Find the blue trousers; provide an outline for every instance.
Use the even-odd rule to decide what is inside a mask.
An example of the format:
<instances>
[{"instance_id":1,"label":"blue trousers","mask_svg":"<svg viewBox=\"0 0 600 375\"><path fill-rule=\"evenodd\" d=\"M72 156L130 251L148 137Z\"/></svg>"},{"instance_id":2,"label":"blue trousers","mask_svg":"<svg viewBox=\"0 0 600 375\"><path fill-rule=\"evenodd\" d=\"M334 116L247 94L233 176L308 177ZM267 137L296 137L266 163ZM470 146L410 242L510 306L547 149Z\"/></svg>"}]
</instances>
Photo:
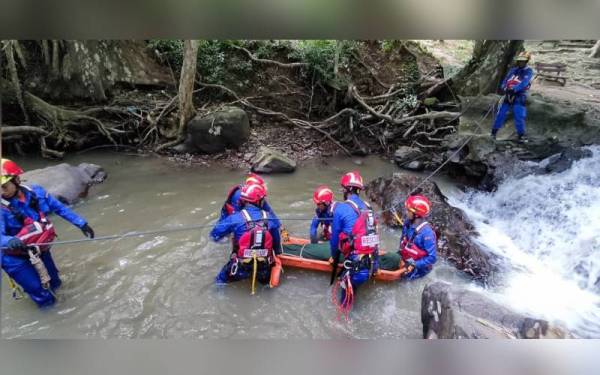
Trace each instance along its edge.
<instances>
[{"instance_id":1,"label":"blue trousers","mask_svg":"<svg viewBox=\"0 0 600 375\"><path fill-rule=\"evenodd\" d=\"M518 135L525 135L525 128L526 108L523 102L525 101L517 97L512 104L509 103L505 100L497 112L493 126L493 129L496 131L504 126L509 110L512 109L513 116L516 130Z\"/></svg>"},{"instance_id":2,"label":"blue trousers","mask_svg":"<svg viewBox=\"0 0 600 375\"><path fill-rule=\"evenodd\" d=\"M5 255L2 255L2 268L30 297L40 308L50 306L56 302L52 292L43 288L39 277L35 269L28 259L29 258ZM51 278L50 287L53 291L59 288L61 284L57 268L54 262L50 250L42 253L41 258Z\"/></svg>"},{"instance_id":3,"label":"blue trousers","mask_svg":"<svg viewBox=\"0 0 600 375\"><path fill-rule=\"evenodd\" d=\"M226 264L225 264L215 279L215 284L223 284L242 280L251 278L253 272L252 263L244 264L240 262L237 262L237 269L234 274L231 274L232 268L237 261L231 260ZM264 262L258 262L257 279L262 285L268 284L270 280L271 268L269 265Z\"/></svg>"}]
</instances>

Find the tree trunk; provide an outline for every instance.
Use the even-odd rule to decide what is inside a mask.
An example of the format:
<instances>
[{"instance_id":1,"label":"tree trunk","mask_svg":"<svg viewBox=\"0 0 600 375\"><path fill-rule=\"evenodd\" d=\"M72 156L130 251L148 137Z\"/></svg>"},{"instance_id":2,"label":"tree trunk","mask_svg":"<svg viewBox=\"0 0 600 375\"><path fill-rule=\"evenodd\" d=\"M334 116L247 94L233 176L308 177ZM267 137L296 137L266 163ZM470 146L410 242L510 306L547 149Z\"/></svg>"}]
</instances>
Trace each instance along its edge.
<instances>
[{"instance_id":1,"label":"tree trunk","mask_svg":"<svg viewBox=\"0 0 600 375\"><path fill-rule=\"evenodd\" d=\"M198 52L199 44L198 40L184 40L184 54L180 77L178 93L179 105L179 125L176 140L166 143L158 147L157 151L176 145L184 141L188 122L194 116L195 112L193 104L193 92L196 75L197 56Z\"/></svg>"},{"instance_id":2,"label":"tree trunk","mask_svg":"<svg viewBox=\"0 0 600 375\"><path fill-rule=\"evenodd\" d=\"M467 96L485 95L491 93L497 92L500 82L506 74L514 57L523 47L523 40L484 40L482 41L477 41L474 48L472 57L465 67L454 76L451 81L451 86L458 95Z\"/></svg>"},{"instance_id":3,"label":"tree trunk","mask_svg":"<svg viewBox=\"0 0 600 375\"><path fill-rule=\"evenodd\" d=\"M600 58L600 40L598 40L592 49L592 51L590 55L590 57L595 58Z\"/></svg>"}]
</instances>

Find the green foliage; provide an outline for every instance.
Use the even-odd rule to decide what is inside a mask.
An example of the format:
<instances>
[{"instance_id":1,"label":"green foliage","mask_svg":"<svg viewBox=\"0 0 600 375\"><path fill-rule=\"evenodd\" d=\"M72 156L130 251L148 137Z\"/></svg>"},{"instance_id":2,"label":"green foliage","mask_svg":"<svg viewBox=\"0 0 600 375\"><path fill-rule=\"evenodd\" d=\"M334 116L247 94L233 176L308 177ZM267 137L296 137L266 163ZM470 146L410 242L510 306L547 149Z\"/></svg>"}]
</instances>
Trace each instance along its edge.
<instances>
[{"instance_id":1,"label":"green foliage","mask_svg":"<svg viewBox=\"0 0 600 375\"><path fill-rule=\"evenodd\" d=\"M152 40L147 44L150 49L158 51L162 58L167 61L174 71L179 72L182 65L184 48L183 44L183 40Z\"/></svg>"},{"instance_id":2,"label":"green foliage","mask_svg":"<svg viewBox=\"0 0 600 375\"><path fill-rule=\"evenodd\" d=\"M304 41L299 41L293 46L293 50L289 53L288 57L292 59L308 63L310 72L316 72L317 78L329 83L334 83L334 69L336 49L339 49L339 57L338 66L340 70L348 67L351 58L352 52L356 47L355 42L349 41L321 40L308 40Z\"/></svg>"},{"instance_id":3,"label":"green foliage","mask_svg":"<svg viewBox=\"0 0 600 375\"><path fill-rule=\"evenodd\" d=\"M246 74L250 74L252 70L252 62L245 58L232 53L232 44L242 45L244 41L214 40L202 40L199 44L197 63L197 70L201 80L205 82L212 83L223 84L232 81L233 76L240 76ZM149 42L149 48L157 50L173 69L176 74L179 74L182 65L184 49L182 40L153 40ZM244 83L239 80L235 80L238 85Z\"/></svg>"}]
</instances>

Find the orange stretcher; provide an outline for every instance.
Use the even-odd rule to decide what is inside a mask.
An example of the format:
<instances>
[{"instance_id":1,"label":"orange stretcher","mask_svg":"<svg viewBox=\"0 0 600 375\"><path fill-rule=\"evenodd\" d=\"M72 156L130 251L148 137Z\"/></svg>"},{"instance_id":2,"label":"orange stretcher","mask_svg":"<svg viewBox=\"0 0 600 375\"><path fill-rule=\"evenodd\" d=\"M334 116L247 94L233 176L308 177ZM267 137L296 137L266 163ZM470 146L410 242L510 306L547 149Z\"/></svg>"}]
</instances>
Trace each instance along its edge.
<instances>
[{"instance_id":1,"label":"orange stretcher","mask_svg":"<svg viewBox=\"0 0 600 375\"><path fill-rule=\"evenodd\" d=\"M332 267L328 261L304 258L299 256L291 255L283 253L278 256L283 266L326 272L332 272ZM401 269L393 271L385 270L380 270L375 276L375 280L386 281L392 281L399 280L405 272ZM302 245L309 244L311 240L295 237L287 237L284 242L285 244L294 245ZM338 268L342 268L342 264L338 264ZM384 252L380 252L382 255Z\"/></svg>"}]
</instances>

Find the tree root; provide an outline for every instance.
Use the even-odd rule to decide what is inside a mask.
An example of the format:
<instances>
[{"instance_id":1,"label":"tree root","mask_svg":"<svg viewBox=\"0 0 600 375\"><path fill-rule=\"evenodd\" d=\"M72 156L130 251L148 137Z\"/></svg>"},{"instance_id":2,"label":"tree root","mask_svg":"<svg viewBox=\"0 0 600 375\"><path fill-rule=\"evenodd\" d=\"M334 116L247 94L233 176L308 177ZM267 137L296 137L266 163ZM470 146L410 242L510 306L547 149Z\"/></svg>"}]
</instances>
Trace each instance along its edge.
<instances>
[{"instance_id":1,"label":"tree root","mask_svg":"<svg viewBox=\"0 0 600 375\"><path fill-rule=\"evenodd\" d=\"M247 49L243 47L235 45L231 45L232 48L240 50L247 54L250 59L255 62L269 64L274 65L285 68L290 68L307 67L309 64L301 62L289 63L284 63L269 59L264 59L256 57L254 54Z\"/></svg>"}]
</instances>

